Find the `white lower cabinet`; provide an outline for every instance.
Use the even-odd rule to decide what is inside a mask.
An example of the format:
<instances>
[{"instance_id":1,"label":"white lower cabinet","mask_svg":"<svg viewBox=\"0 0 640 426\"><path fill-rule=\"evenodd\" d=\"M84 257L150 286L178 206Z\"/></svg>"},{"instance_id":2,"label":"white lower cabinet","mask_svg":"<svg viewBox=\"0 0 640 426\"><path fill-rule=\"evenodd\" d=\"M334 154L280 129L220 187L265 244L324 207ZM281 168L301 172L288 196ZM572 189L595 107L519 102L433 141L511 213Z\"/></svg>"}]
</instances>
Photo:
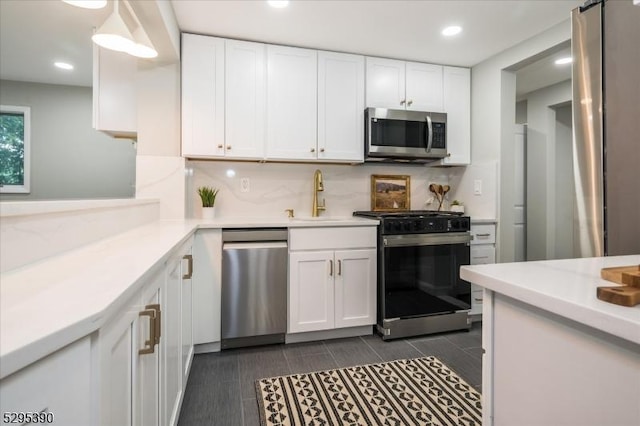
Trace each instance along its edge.
<instances>
[{"instance_id":1,"label":"white lower cabinet","mask_svg":"<svg viewBox=\"0 0 640 426\"><path fill-rule=\"evenodd\" d=\"M100 363L98 381L100 405L99 425L176 425L186 384L184 371L189 369L193 352L191 328L191 279L183 277L190 275L191 269L183 259L191 253L191 239L171 255L163 267L156 271L139 292L104 326L98 331L98 346Z\"/></svg>"},{"instance_id":2,"label":"white lower cabinet","mask_svg":"<svg viewBox=\"0 0 640 426\"><path fill-rule=\"evenodd\" d=\"M289 302L288 333L296 333L375 324L376 318L376 267L375 228L366 228L316 228L294 229L290 230L289 285Z\"/></svg>"},{"instance_id":3,"label":"white lower cabinet","mask_svg":"<svg viewBox=\"0 0 640 426\"><path fill-rule=\"evenodd\" d=\"M194 269L192 278L193 322L193 341L194 345L210 344L220 342L221 336L221 276L222 254L222 233L220 229L199 229L194 238L193 251L194 263L198 266Z\"/></svg>"},{"instance_id":4,"label":"white lower cabinet","mask_svg":"<svg viewBox=\"0 0 640 426\"><path fill-rule=\"evenodd\" d=\"M2 424L16 423L20 424L31 423L13 417L13 413L33 413L39 416L38 421L32 423L69 425L70 426L82 426L96 423L91 412L91 337L87 336L63 348L27 367L3 379L0 383L0 410L5 418L9 416Z\"/></svg>"},{"instance_id":5,"label":"white lower cabinet","mask_svg":"<svg viewBox=\"0 0 640 426\"><path fill-rule=\"evenodd\" d=\"M173 425L177 424L183 393L186 383L183 379L183 370L184 372L182 337L183 325L182 298L184 285L190 285L183 283L183 276L189 275L183 265L183 258L191 254L191 248L190 243L177 251L167 262L165 271L166 275L166 289L162 298L162 308L163 332L161 342L161 347L161 368L163 380L161 388L161 425ZM186 300L187 307L190 311L190 301ZM191 336L186 336L188 340Z\"/></svg>"},{"instance_id":6,"label":"white lower cabinet","mask_svg":"<svg viewBox=\"0 0 640 426\"><path fill-rule=\"evenodd\" d=\"M483 224L472 223L471 228L472 240L470 250L470 265L491 264L495 262L496 223L481 223ZM483 288L471 284L471 308L470 315L481 315L483 304Z\"/></svg>"},{"instance_id":7,"label":"white lower cabinet","mask_svg":"<svg viewBox=\"0 0 640 426\"><path fill-rule=\"evenodd\" d=\"M160 349L155 343L155 335L161 335L161 327L155 307L160 304L163 284L163 276L161 272L142 293L142 306L146 312L138 320L138 333L140 343L137 358L138 362L135 383L136 387L134 403L135 411L135 425L159 425L160 405L159 395L160 391ZM142 348L151 346L151 339L154 339L154 352L146 351ZM156 326L160 326L156 333L152 333ZM139 349L149 353L140 354ZM151 321L155 321L153 327Z\"/></svg>"},{"instance_id":8,"label":"white lower cabinet","mask_svg":"<svg viewBox=\"0 0 640 426\"><path fill-rule=\"evenodd\" d=\"M363 250L347 250L335 252L335 259L336 267L334 285L335 290L334 307L335 328L349 327L373 324L376 320L376 249L365 249Z\"/></svg>"},{"instance_id":9,"label":"white lower cabinet","mask_svg":"<svg viewBox=\"0 0 640 426\"><path fill-rule=\"evenodd\" d=\"M99 351L100 367L99 372L100 418L99 424L112 425L159 424L159 410L160 374L159 361L162 357L159 343L163 325L161 300L164 286L164 272L160 269L147 283L141 293L139 293L104 326L99 331Z\"/></svg>"}]
</instances>

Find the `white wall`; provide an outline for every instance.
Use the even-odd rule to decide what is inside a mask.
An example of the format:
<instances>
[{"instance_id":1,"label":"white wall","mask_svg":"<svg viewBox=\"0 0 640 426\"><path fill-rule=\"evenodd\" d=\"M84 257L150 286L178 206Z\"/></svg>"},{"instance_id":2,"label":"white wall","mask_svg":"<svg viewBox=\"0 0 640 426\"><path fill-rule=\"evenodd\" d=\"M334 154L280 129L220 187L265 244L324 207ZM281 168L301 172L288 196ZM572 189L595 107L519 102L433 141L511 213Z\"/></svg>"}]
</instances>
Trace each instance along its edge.
<instances>
[{"instance_id":1,"label":"white wall","mask_svg":"<svg viewBox=\"0 0 640 426\"><path fill-rule=\"evenodd\" d=\"M160 200L160 219L180 219L185 217L185 162L180 153L181 132L180 127L180 63L175 63L138 71L137 78L138 116L138 155L136 159L136 198L156 198Z\"/></svg>"},{"instance_id":2,"label":"white wall","mask_svg":"<svg viewBox=\"0 0 640 426\"><path fill-rule=\"evenodd\" d=\"M558 185L558 179L568 178L565 175L556 176L557 165L556 134L556 111L553 107L571 101L572 92L571 81L567 81L530 93L527 97L527 204L527 260L534 260L552 259L556 257L555 252L557 234L556 189ZM571 137L569 133L569 139L562 141L571 145ZM572 174L569 178L573 182ZM563 134L566 139L566 131Z\"/></svg>"},{"instance_id":3,"label":"white wall","mask_svg":"<svg viewBox=\"0 0 640 426\"><path fill-rule=\"evenodd\" d=\"M458 178L460 190L456 197L480 202L481 207L475 215L481 217L493 217L498 219L498 260L503 261L513 260L513 204L514 192L513 137L515 129L515 74L512 70L520 63L542 52L549 50L571 38L570 20L568 19L546 31L502 52L472 68L471 124L472 144L472 166L460 172ZM473 181L481 174L491 175L496 167L498 163L498 178L493 186L483 181L483 196L473 196Z\"/></svg>"},{"instance_id":4,"label":"white wall","mask_svg":"<svg viewBox=\"0 0 640 426\"><path fill-rule=\"evenodd\" d=\"M212 186L220 189L216 204L216 215L220 217L286 217L285 209L293 208L297 217L311 216L313 179L314 170L319 169L323 172L324 191L319 193L320 199L325 199L327 211L321 212L321 216L351 216L354 210L371 210L371 174L407 175L411 177L410 197L412 209L436 209L438 205L425 203L432 197L427 187L431 183L448 184L452 168L433 168L422 166L375 165L371 164L359 165L302 164L188 161L188 169L193 169L193 177L189 178L187 198L193 217L201 217L201 204L196 192L197 187L204 185ZM250 178L250 191L242 193L240 189L241 178ZM230 178L227 174L227 170L233 170L236 175Z\"/></svg>"},{"instance_id":5,"label":"white wall","mask_svg":"<svg viewBox=\"0 0 640 426\"><path fill-rule=\"evenodd\" d=\"M0 199L4 201L19 201L92 198L125 198L134 196L136 147L131 141L115 139L92 128L92 91L91 87L68 86L1 80L0 85L0 103L6 105L31 106L31 194L1 194Z\"/></svg>"}]
</instances>

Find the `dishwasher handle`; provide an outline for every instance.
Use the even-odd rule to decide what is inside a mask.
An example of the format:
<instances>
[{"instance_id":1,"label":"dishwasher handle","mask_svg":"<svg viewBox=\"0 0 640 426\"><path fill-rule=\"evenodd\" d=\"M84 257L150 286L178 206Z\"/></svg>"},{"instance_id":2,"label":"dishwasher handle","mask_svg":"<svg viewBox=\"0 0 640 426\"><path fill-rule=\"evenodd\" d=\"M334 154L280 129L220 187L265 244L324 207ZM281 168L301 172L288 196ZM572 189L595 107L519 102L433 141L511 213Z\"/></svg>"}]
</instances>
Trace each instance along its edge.
<instances>
[{"instance_id":1,"label":"dishwasher handle","mask_svg":"<svg viewBox=\"0 0 640 426\"><path fill-rule=\"evenodd\" d=\"M224 243L229 242L245 242L268 241L288 241L288 232L286 228L270 228L268 229L241 229L223 230L222 235L222 239Z\"/></svg>"},{"instance_id":2,"label":"dishwasher handle","mask_svg":"<svg viewBox=\"0 0 640 426\"><path fill-rule=\"evenodd\" d=\"M241 242L223 243L223 250L236 250L240 249L242 250L259 249L288 248L287 243L285 242L273 241L275 242Z\"/></svg>"}]
</instances>

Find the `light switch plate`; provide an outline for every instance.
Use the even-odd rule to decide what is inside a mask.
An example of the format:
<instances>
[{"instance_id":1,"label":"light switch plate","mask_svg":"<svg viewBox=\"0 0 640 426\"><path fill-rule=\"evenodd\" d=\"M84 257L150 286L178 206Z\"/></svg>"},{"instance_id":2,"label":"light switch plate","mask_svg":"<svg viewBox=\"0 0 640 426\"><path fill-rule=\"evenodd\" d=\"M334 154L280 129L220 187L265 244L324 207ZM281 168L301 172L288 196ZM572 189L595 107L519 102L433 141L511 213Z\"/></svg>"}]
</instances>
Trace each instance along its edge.
<instances>
[{"instance_id":1,"label":"light switch plate","mask_svg":"<svg viewBox=\"0 0 640 426\"><path fill-rule=\"evenodd\" d=\"M474 180L474 195L481 195L482 193L482 180L477 179L479 180Z\"/></svg>"},{"instance_id":2,"label":"light switch plate","mask_svg":"<svg viewBox=\"0 0 640 426\"><path fill-rule=\"evenodd\" d=\"M249 178L241 178L240 183L240 191L244 193L250 192L250 182Z\"/></svg>"}]
</instances>

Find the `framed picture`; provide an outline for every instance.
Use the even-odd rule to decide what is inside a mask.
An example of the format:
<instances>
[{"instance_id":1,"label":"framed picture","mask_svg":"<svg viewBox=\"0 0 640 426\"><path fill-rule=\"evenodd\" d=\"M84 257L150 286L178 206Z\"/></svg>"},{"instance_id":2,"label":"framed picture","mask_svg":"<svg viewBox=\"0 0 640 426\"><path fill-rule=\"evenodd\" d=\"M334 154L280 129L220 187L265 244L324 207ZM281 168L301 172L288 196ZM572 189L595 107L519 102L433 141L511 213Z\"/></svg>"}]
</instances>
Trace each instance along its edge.
<instances>
[{"instance_id":1,"label":"framed picture","mask_svg":"<svg viewBox=\"0 0 640 426\"><path fill-rule=\"evenodd\" d=\"M371 175L371 209L374 211L405 211L410 209L410 176L406 175Z\"/></svg>"}]
</instances>

